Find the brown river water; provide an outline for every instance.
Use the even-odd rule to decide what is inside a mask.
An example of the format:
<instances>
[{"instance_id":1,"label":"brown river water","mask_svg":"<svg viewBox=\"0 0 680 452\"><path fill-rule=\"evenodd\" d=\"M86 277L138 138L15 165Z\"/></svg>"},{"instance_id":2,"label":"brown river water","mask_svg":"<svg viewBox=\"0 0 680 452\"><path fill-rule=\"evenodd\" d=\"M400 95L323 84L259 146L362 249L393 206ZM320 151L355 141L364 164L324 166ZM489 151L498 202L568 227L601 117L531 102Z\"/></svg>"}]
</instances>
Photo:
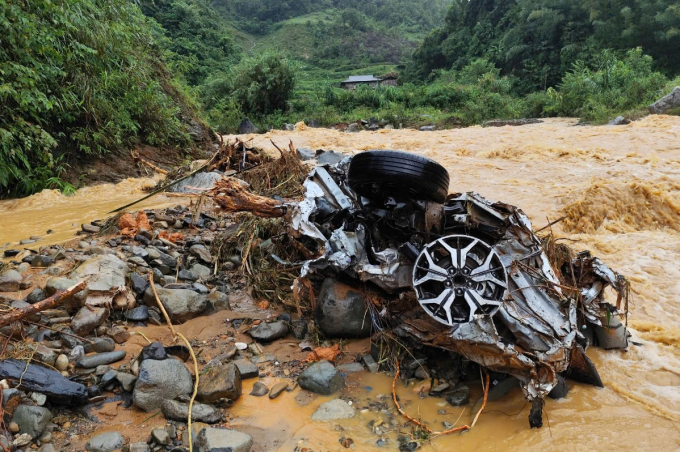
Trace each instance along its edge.
<instances>
[{"instance_id":1,"label":"brown river water","mask_svg":"<svg viewBox=\"0 0 680 452\"><path fill-rule=\"evenodd\" d=\"M521 127L484 128L476 127L444 131L385 130L350 134L327 129L311 129L299 124L294 132L277 131L251 136L254 145L273 150L270 139L282 146L292 140L296 147L331 149L349 154L367 149L394 149L414 152L437 160L451 172L451 192L476 191L493 200L500 200L523 208L538 228L566 214L567 219L552 228L558 236L568 238L577 249L589 249L631 280L633 294L629 320L634 343L627 351L603 351L591 348L588 353L597 365L606 388L600 389L569 382L570 392L565 400L547 400L543 429L528 429L528 409L518 389L499 401L491 402L472 431L433 439L421 451L476 450L680 450L680 117L651 116L626 126L575 126L576 120L556 119ZM372 412L360 413L352 420L330 423L311 422L310 415L327 398L317 397L303 407L294 399L299 390L272 400L246 396L253 381L244 384L244 395L230 410L233 426L252 433L257 451L291 451L297 446L330 451L346 450L337 442L342 435L354 439L353 451L396 450L395 433L384 436L392 442L386 448L375 445L378 438L366 425L382 415ZM35 246L71 239L79 223L105 217L107 211L143 196L142 188L154 181L129 179L118 184L88 187L69 199L52 190L19 200L0 201L0 246L34 235L44 236ZM441 430L443 420L454 423L462 409L440 406L442 398L419 399L413 387L398 389L408 411ZM391 379L387 375L352 374L346 394L363 406L390 392ZM205 320L196 319L201 328L189 324L184 327L198 339L207 339L217 333L221 320L215 319L214 328L205 328ZM162 207L189 201L160 195L146 202L141 207ZM458 424L471 422L471 409L482 388L473 389L472 404L465 409ZM139 425L147 416L130 416L123 425ZM154 420L145 423L147 433ZM152 339L160 334L144 333ZM444 417L436 412L446 408Z\"/></svg>"}]
</instances>

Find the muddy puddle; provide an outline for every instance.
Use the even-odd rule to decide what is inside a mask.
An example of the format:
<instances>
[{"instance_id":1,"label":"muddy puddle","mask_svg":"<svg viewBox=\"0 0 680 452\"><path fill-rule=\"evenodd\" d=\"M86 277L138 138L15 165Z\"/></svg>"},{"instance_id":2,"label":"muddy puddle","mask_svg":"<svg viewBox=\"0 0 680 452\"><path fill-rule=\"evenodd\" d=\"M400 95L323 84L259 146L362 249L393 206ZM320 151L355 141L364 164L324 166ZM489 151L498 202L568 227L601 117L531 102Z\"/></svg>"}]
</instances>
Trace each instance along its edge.
<instances>
[{"instance_id":1,"label":"muddy puddle","mask_svg":"<svg viewBox=\"0 0 680 452\"><path fill-rule=\"evenodd\" d=\"M349 152L371 149L398 149L417 153L437 160L451 172L451 191L476 191L490 199L521 206L537 228L565 215L566 219L552 229L579 249L589 249L631 280L633 295L629 321L634 343L628 351L588 350L597 365L606 388L600 389L569 382L571 393L562 401L547 400L543 429L530 430L527 421L529 407L518 390L501 400L489 403L473 431L433 439L422 451L475 450L680 450L680 209L680 117L652 116L626 126L575 126L576 120L558 119L521 127L483 128L479 127L437 132L390 130L352 134L300 126L293 132L276 131L252 137L255 145L273 150L270 138L280 145L292 140L295 146ZM396 450L398 431L377 435L368 426L370 421L390 423L389 416L370 408L390 393L391 377L361 373L348 376L348 387L341 395L353 401L358 413L354 419L328 423L311 421L311 413L328 398L303 399L299 389L273 400L247 395L255 380L245 380L243 395L230 410L230 424L253 435L256 451L291 451L298 447L315 451L337 451L346 450L338 442L341 437L353 439L355 451ZM80 223L104 217L106 212L141 196L143 186L151 181L129 180L119 184L90 187L69 198L50 191L17 201L0 201L0 245L37 235L44 237L37 245L70 239ZM415 386L397 388L407 412L428 422L433 429L443 429L443 422L471 423L471 409L481 392L480 382L471 382L472 403L463 410L441 405L444 399L419 397ZM101 429L125 428L126 433L145 437L161 416L148 420L149 414L136 412L103 416ZM218 336L226 312L195 320L179 328L191 339L208 341ZM188 199L156 197L141 206L156 207L186 203ZM142 330L149 339L170 341L168 328L150 327ZM285 348L273 351L279 360L295 359L298 346L290 344L289 354ZM134 335L126 346L131 354L147 343L141 335ZM271 386L277 379L269 376L263 381ZM386 446L377 445L378 440L388 441ZM46 237L47 228L56 232Z\"/></svg>"}]
</instances>

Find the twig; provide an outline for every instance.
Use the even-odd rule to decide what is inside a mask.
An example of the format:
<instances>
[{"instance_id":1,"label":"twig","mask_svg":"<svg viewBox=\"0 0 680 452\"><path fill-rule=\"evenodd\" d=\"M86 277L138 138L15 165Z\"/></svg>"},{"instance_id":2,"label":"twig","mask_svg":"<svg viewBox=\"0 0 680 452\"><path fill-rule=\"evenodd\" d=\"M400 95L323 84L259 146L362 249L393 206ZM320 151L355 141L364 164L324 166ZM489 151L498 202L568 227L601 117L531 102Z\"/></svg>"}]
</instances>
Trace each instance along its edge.
<instances>
[{"instance_id":1,"label":"twig","mask_svg":"<svg viewBox=\"0 0 680 452\"><path fill-rule=\"evenodd\" d=\"M545 226L535 231L534 230L534 234L538 233L560 222L566 219L568 217L564 216L562 217L557 219L549 223Z\"/></svg>"}]
</instances>

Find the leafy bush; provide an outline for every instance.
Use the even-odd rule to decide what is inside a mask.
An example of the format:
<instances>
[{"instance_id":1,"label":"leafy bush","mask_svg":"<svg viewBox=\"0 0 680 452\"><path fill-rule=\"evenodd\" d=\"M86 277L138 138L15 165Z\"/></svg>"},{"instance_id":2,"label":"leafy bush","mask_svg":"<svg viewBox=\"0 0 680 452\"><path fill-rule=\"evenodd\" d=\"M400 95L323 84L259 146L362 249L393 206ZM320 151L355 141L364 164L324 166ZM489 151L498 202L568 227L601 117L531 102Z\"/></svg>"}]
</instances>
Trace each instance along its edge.
<instances>
[{"instance_id":1,"label":"leafy bush","mask_svg":"<svg viewBox=\"0 0 680 452\"><path fill-rule=\"evenodd\" d=\"M99 155L140 142L161 146L187 143L187 135L179 118L181 104L171 97L165 68L152 41L149 26L137 7L127 0L13 0L0 3L0 28L5 32L0 38L0 131L0 189L2 194L28 194L49 186L58 186L58 177L64 169L64 157L69 154Z\"/></svg>"},{"instance_id":2,"label":"leafy bush","mask_svg":"<svg viewBox=\"0 0 680 452\"><path fill-rule=\"evenodd\" d=\"M243 60L239 65L235 67L232 74L233 86L233 97L244 112L256 114L268 114L278 110L283 111L287 109L287 103L292 93L296 83L296 74L297 68L295 64L279 52L269 51Z\"/></svg>"}]
</instances>

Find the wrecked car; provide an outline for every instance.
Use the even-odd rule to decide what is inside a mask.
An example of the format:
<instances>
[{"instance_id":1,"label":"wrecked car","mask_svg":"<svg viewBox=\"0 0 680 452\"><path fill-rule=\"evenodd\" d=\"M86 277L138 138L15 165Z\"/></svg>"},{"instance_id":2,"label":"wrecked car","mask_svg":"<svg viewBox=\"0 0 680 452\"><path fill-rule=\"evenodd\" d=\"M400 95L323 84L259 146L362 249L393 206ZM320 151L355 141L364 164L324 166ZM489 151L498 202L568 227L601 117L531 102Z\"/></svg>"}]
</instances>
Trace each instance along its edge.
<instances>
[{"instance_id":1,"label":"wrecked car","mask_svg":"<svg viewBox=\"0 0 680 452\"><path fill-rule=\"evenodd\" d=\"M441 165L424 157L401 152L376 150L363 152L333 165L321 165L314 168L304 184L304 199L290 206L290 227L293 233L316 257L303 262L301 277L341 275L378 286L385 294L415 295L415 302L406 311L396 312L394 307L379 309L371 318L377 331L388 325L401 337L410 338L422 344L454 352L490 371L515 376L532 408L529 418L532 427L541 427L543 400L564 376L583 382L603 386L597 371L585 353L593 328L610 328L627 309L628 281L587 252L572 256L567 253L548 255L545 243L534 234L530 220L519 208L499 202L491 202L476 193L448 194L449 175ZM617 295L617 307L607 303L603 293L610 286ZM553 251L561 248L551 242Z\"/></svg>"}]
</instances>

